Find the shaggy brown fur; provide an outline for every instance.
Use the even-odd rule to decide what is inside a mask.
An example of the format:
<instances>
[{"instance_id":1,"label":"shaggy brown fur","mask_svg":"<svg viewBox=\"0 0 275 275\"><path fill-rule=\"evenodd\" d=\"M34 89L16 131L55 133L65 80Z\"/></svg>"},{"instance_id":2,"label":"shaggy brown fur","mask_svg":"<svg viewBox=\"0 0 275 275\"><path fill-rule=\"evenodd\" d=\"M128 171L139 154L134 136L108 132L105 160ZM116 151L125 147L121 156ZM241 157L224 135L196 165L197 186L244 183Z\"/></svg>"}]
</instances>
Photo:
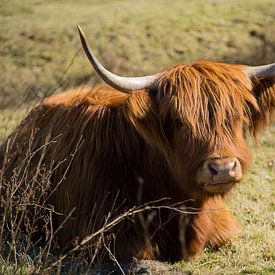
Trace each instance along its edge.
<instances>
[{"instance_id":1,"label":"shaggy brown fur","mask_svg":"<svg viewBox=\"0 0 275 275\"><path fill-rule=\"evenodd\" d=\"M52 173L52 194L47 202L54 206L55 211L67 214L75 207L72 218L68 220L58 236L59 243L63 248L76 237L82 239L102 226L104 219L110 212L114 217L133 206L169 197L169 204L180 203L184 209L194 209L192 214L181 214L162 209L154 216L150 211L143 214L143 220L151 219L145 226L139 217L122 222L112 231L117 235L112 250L118 259L129 259L135 257L165 260L176 260L197 256L206 245L216 248L229 241L239 230L239 225L227 209L221 195L215 195L205 192L196 182L196 172L204 161L211 157L238 157L244 172L250 164L250 154L245 138L246 129L250 128L254 135L270 122L275 102L275 88L274 81L269 79L250 79L244 71L244 66L232 65L202 61L189 65L179 65L162 72L157 89L136 91L129 95L117 91L105 85L92 89L85 87L69 91L49 97L41 104L35 107L11 135L8 153L4 173L7 180L15 174L25 173L23 160L27 158L27 152L33 152L28 173L30 180L36 172L35 168L43 152L43 163L46 168L57 167ZM64 216L55 216L56 227L62 223ZM7 150L8 141L0 147L2 154Z\"/></svg>"}]
</instances>

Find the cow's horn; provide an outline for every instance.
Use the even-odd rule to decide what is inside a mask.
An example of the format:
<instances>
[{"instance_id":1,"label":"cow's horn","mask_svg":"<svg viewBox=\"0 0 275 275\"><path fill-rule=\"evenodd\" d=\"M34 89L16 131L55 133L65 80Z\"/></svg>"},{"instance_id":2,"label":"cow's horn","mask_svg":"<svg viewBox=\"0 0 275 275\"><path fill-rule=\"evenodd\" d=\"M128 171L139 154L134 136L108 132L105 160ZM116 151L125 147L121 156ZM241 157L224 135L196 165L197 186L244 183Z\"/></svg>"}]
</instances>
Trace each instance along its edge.
<instances>
[{"instance_id":1,"label":"cow's horn","mask_svg":"<svg viewBox=\"0 0 275 275\"><path fill-rule=\"evenodd\" d=\"M114 88L124 92L128 93L135 90L143 89L152 87L156 81L157 75L146 76L140 77L122 77L115 74L109 71L101 65L101 64L94 55L90 49L87 42L84 34L82 30L78 24L76 29L78 29L82 45L87 57L98 74L101 79L108 84Z\"/></svg>"},{"instance_id":2,"label":"cow's horn","mask_svg":"<svg viewBox=\"0 0 275 275\"><path fill-rule=\"evenodd\" d=\"M251 66L246 68L246 69L248 73L249 74L256 77L265 78L275 78L275 63L270 64L261 66Z\"/></svg>"}]
</instances>

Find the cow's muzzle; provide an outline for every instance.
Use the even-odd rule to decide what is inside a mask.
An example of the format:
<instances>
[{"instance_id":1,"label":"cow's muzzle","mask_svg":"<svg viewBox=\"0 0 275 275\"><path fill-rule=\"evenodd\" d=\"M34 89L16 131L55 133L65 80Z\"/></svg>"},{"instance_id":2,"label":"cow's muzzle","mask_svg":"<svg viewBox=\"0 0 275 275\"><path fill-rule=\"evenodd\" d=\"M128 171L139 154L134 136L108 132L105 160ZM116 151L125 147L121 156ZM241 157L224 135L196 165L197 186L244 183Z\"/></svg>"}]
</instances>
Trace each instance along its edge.
<instances>
[{"instance_id":1,"label":"cow's muzzle","mask_svg":"<svg viewBox=\"0 0 275 275\"><path fill-rule=\"evenodd\" d=\"M233 187L235 183L241 180L243 176L242 171L240 163L238 159L234 157L228 158L217 158L209 159L205 161L200 169L198 170L196 178L197 182L201 185L204 190L211 193L223 193L229 191Z\"/></svg>"}]
</instances>

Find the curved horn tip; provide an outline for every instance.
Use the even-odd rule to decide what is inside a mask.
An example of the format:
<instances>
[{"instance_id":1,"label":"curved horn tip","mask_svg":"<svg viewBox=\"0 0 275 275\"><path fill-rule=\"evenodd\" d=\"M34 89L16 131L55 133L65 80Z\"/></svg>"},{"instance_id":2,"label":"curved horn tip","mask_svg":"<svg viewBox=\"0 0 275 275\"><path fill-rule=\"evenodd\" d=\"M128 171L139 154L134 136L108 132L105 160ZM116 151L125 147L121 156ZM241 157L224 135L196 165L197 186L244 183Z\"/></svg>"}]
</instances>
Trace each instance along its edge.
<instances>
[{"instance_id":1,"label":"curved horn tip","mask_svg":"<svg viewBox=\"0 0 275 275\"><path fill-rule=\"evenodd\" d=\"M79 24L77 24L76 27L80 35L81 34L83 36L85 36L83 31Z\"/></svg>"},{"instance_id":2,"label":"curved horn tip","mask_svg":"<svg viewBox=\"0 0 275 275\"><path fill-rule=\"evenodd\" d=\"M79 27L81 26L77 24L76 27L77 29L82 43L85 42L86 42L86 38L84 33L81 27Z\"/></svg>"}]
</instances>

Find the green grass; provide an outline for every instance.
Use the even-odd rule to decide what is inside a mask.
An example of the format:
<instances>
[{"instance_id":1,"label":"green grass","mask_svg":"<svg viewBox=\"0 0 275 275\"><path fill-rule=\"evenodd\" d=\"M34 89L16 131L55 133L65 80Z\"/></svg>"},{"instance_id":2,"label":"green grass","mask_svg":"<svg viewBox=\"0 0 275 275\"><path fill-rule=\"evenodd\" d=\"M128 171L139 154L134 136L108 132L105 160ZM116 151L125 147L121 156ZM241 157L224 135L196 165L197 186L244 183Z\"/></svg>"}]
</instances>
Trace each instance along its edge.
<instances>
[{"instance_id":1,"label":"green grass","mask_svg":"<svg viewBox=\"0 0 275 275\"><path fill-rule=\"evenodd\" d=\"M166 0L134 1L117 1L105 0L83 1L1 0L0 6L0 142L14 128L34 99L38 100L48 94L70 87L85 83L92 85L98 80L88 63L81 49L75 25L80 24L85 32L97 56L107 67L117 73L125 75L140 75L154 73L170 65L177 63L190 62L201 58L214 59L223 61L256 64L275 62L275 2L271 0L238 0L225 1L221 0L171 1ZM193 272L192 274L275 274L274 261L274 202L275 160L274 143L275 125L270 131L263 134L261 148L254 147L254 162L246 178L229 199L229 204L244 225L243 231L233 242L215 252L205 250L201 257L191 262L180 262L170 267L171 271ZM22 273L27 272L23 266ZM0 263L1 269L5 263Z\"/></svg>"},{"instance_id":2,"label":"green grass","mask_svg":"<svg viewBox=\"0 0 275 275\"><path fill-rule=\"evenodd\" d=\"M87 35L96 54L107 67L118 73L126 75L140 75L157 72L163 68L176 63L189 62L202 58L206 58L232 62L242 62L252 64L268 62L275 55L274 36L275 4L273 0L233 0L229 1L219 0L208 0L184 1L180 0L120 1L82 1L1 0L0 9L0 92L0 106L6 107L17 102L21 102L27 92L27 99L41 97L59 87L62 81L61 88L78 85L85 82L93 83L97 81L95 74L91 69L82 51L75 25L80 24ZM64 74L69 65L69 70Z\"/></svg>"}]
</instances>

